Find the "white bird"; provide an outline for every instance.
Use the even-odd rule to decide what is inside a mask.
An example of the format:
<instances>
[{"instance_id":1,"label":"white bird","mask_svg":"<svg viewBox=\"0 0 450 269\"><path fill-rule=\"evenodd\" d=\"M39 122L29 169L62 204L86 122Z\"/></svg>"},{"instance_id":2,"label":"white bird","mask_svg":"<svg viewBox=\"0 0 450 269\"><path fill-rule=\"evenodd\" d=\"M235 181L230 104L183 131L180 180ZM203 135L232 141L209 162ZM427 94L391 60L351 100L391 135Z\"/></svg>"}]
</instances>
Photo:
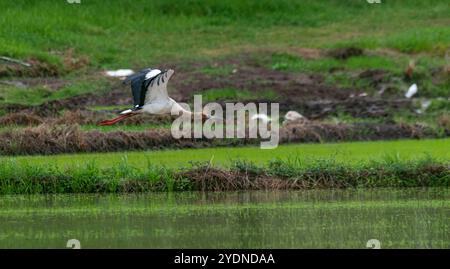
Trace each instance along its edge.
<instances>
[{"instance_id":1,"label":"white bird","mask_svg":"<svg viewBox=\"0 0 450 269\"><path fill-rule=\"evenodd\" d=\"M409 99L410 98L416 94L418 90L417 86L418 85L414 84L412 85L411 85L406 93L405 92L405 97Z\"/></svg>"},{"instance_id":2,"label":"white bird","mask_svg":"<svg viewBox=\"0 0 450 269\"><path fill-rule=\"evenodd\" d=\"M286 121L294 121L300 119L304 119L304 116L299 113L295 111L288 111L285 115L284 117Z\"/></svg>"},{"instance_id":3,"label":"white bird","mask_svg":"<svg viewBox=\"0 0 450 269\"><path fill-rule=\"evenodd\" d=\"M271 121L271 118L265 114L256 114L251 117L251 120L261 120L261 122L265 124Z\"/></svg>"},{"instance_id":4,"label":"white bird","mask_svg":"<svg viewBox=\"0 0 450 269\"><path fill-rule=\"evenodd\" d=\"M123 83L131 82L131 87L134 104L133 108L120 112L120 116L110 120L105 120L99 123L99 125L112 125L124 119L140 114L144 113L160 115L162 114L181 113L186 113L189 115L197 114L183 108L183 107L174 100L168 96L167 89L167 83L174 73L174 70L171 69L164 71L149 68L141 71L133 75L127 77ZM209 117L200 112L203 121Z\"/></svg>"},{"instance_id":5,"label":"white bird","mask_svg":"<svg viewBox=\"0 0 450 269\"><path fill-rule=\"evenodd\" d=\"M285 114L284 118L283 125L285 125L291 122L301 123L305 123L309 121L304 117L304 116L299 113L295 111L289 111Z\"/></svg>"},{"instance_id":6,"label":"white bird","mask_svg":"<svg viewBox=\"0 0 450 269\"><path fill-rule=\"evenodd\" d=\"M107 71L104 73L108 76L113 77L126 77L134 74L134 71L130 69L119 69L117 70L113 70Z\"/></svg>"}]
</instances>

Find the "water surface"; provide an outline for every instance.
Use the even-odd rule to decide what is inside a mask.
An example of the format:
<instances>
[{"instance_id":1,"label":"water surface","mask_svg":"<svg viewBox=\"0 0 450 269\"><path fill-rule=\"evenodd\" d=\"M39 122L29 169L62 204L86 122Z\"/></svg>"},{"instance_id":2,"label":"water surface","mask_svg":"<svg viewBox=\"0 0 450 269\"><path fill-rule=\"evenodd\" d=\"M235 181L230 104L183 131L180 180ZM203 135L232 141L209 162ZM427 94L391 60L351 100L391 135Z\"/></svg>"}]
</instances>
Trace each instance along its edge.
<instances>
[{"instance_id":1,"label":"water surface","mask_svg":"<svg viewBox=\"0 0 450 269\"><path fill-rule=\"evenodd\" d=\"M450 193L448 189L390 189L368 190L357 190L284 191L208 193L194 192L170 193L155 193L135 195L62 195L6 196L0 197L0 248L65 248L68 239L79 239L82 248L365 248L369 238L381 241L381 248L450 248Z\"/></svg>"}]
</instances>

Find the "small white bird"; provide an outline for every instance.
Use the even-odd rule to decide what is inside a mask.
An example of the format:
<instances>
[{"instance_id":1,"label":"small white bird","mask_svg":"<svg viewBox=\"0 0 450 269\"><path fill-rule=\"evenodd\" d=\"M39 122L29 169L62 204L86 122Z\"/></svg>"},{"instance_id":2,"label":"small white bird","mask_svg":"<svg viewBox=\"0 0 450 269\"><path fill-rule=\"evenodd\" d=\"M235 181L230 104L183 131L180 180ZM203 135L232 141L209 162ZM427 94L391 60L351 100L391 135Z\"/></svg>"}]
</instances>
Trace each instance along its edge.
<instances>
[{"instance_id":1,"label":"small white bird","mask_svg":"<svg viewBox=\"0 0 450 269\"><path fill-rule=\"evenodd\" d=\"M265 124L271 121L271 118L265 114L256 114L251 117L252 120L259 120L263 123Z\"/></svg>"},{"instance_id":2,"label":"small white bird","mask_svg":"<svg viewBox=\"0 0 450 269\"><path fill-rule=\"evenodd\" d=\"M288 111L285 115L285 117L284 115L285 120L289 121L293 121L301 119L304 119L304 116L299 113L295 111Z\"/></svg>"},{"instance_id":3,"label":"small white bird","mask_svg":"<svg viewBox=\"0 0 450 269\"><path fill-rule=\"evenodd\" d=\"M410 98L416 94L418 90L417 86L416 84L412 84L409 88L407 92L405 93L405 97L409 99Z\"/></svg>"},{"instance_id":4,"label":"small white bird","mask_svg":"<svg viewBox=\"0 0 450 269\"><path fill-rule=\"evenodd\" d=\"M126 77L134 74L134 71L130 69L117 69L119 70L114 70L106 71L105 74L110 77Z\"/></svg>"},{"instance_id":5,"label":"small white bird","mask_svg":"<svg viewBox=\"0 0 450 269\"><path fill-rule=\"evenodd\" d=\"M131 86L134 104L133 108L121 112L119 117L109 120L105 120L99 123L99 125L112 125L124 119L143 113L154 114L158 115L165 114L170 114L173 112L178 114L182 113L186 113L189 115L197 114L183 108L183 107L174 100L168 96L167 89L167 83L174 73L174 70L171 69L164 71L149 68L141 71L133 75L127 77L123 83L131 82ZM203 120L210 118L203 113L200 112L202 119Z\"/></svg>"},{"instance_id":6,"label":"small white bird","mask_svg":"<svg viewBox=\"0 0 450 269\"><path fill-rule=\"evenodd\" d=\"M304 117L304 116L299 113L295 111L289 111L285 114L284 118L283 125L285 125L291 122L301 123L303 124L309 121Z\"/></svg>"}]
</instances>

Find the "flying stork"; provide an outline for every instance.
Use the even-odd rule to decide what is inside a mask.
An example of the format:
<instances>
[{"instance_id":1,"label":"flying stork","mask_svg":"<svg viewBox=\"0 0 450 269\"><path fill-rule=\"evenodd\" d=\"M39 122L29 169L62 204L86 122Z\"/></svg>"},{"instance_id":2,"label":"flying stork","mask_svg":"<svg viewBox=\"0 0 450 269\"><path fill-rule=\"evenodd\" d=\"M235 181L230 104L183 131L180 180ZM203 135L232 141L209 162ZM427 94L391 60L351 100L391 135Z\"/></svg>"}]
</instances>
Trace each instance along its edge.
<instances>
[{"instance_id":1,"label":"flying stork","mask_svg":"<svg viewBox=\"0 0 450 269\"><path fill-rule=\"evenodd\" d=\"M131 88L133 97L134 107L120 112L120 116L110 120L105 120L100 122L99 125L103 126L108 125L112 125L124 119L140 114L144 113L160 115L163 114L170 114L173 112L177 114L186 113L191 116L195 114L185 109L173 99L168 96L167 89L167 83L174 73L174 70L171 69L163 71L156 69L147 68L129 76L124 80L124 84L131 82ZM209 118L209 117L202 113L198 113L201 114L202 120Z\"/></svg>"}]
</instances>

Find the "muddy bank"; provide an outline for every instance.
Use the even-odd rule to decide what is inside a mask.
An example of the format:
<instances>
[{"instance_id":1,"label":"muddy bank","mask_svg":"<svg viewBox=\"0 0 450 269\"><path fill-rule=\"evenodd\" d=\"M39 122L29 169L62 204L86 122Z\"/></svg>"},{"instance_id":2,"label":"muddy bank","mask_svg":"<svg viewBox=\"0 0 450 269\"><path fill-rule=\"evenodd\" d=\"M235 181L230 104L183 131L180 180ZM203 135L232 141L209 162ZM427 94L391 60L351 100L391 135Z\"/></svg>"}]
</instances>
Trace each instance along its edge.
<instances>
[{"instance_id":1,"label":"muddy bank","mask_svg":"<svg viewBox=\"0 0 450 269\"><path fill-rule=\"evenodd\" d=\"M171 134L169 129L155 129L141 132L119 131L106 132L94 131L81 131L79 125L55 125L43 124L36 127L9 130L0 133L0 154L5 155L44 154L42 155L65 153L92 152L108 152L138 150L148 150L194 148L225 146L259 145L261 141L254 139L174 139ZM305 123L292 122L280 128L280 143L306 143L352 141L383 140L409 138L437 138L450 135L450 133L444 134L437 130L419 125L366 123L356 124L335 124L311 122Z\"/></svg>"}]
</instances>

